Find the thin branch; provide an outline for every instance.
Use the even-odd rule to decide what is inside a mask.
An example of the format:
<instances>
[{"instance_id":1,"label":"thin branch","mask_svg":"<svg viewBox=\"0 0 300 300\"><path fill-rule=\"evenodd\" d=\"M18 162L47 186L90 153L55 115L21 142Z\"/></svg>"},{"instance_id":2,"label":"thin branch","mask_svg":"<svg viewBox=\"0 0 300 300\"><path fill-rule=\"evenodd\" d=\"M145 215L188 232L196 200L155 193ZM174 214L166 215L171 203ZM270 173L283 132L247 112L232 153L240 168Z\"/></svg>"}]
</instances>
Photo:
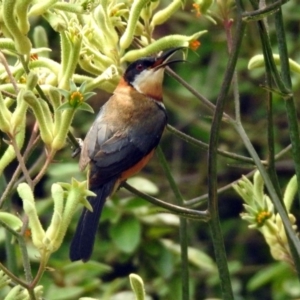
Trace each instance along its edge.
<instances>
[{"instance_id":1,"label":"thin branch","mask_svg":"<svg viewBox=\"0 0 300 300\"><path fill-rule=\"evenodd\" d=\"M0 199L0 206L1 208L4 202L6 198L7 199L12 191L16 188L16 183L20 174L22 170L21 165L19 164L9 182L7 185L5 190L2 195ZM34 149L36 146L39 140L39 136L37 136L38 129L37 124L36 122L31 133L31 135L25 150L23 156L24 161L27 161L28 157ZM31 169L33 168L31 167L28 171L30 175L32 174ZM23 176L22 181L24 181L25 177L23 173Z\"/></svg>"},{"instance_id":2,"label":"thin branch","mask_svg":"<svg viewBox=\"0 0 300 300\"><path fill-rule=\"evenodd\" d=\"M180 235L181 257L181 278L182 296L182 300L189 300L189 282L188 261L188 242L187 237L188 239L187 228L187 220L183 218L180 218ZM163 168L172 190L174 194L176 199L177 205L182 205L184 201L180 191L173 177L170 169L160 146L158 146L156 152L156 153Z\"/></svg>"},{"instance_id":3,"label":"thin branch","mask_svg":"<svg viewBox=\"0 0 300 300\"><path fill-rule=\"evenodd\" d=\"M30 187L32 187L32 180L29 173L25 163L24 158L21 154L20 150L18 146L14 137L11 137L11 143L13 147L17 158L23 173L27 182Z\"/></svg>"},{"instance_id":4,"label":"thin branch","mask_svg":"<svg viewBox=\"0 0 300 300\"><path fill-rule=\"evenodd\" d=\"M189 91L198 99L207 107L213 112L215 111L216 107L213 103L209 101L206 97L202 95L196 90L192 87L182 78L171 69L172 68L166 67L166 69L167 73L173 77L175 79L183 86ZM223 114L224 120L228 120L232 119L228 114L224 113Z\"/></svg>"},{"instance_id":5,"label":"thin branch","mask_svg":"<svg viewBox=\"0 0 300 300\"><path fill-rule=\"evenodd\" d=\"M9 66L5 57L2 52L1 50L0 52L0 61L3 65L5 69L7 74L8 74L9 79L12 84L14 89L16 93L17 95L19 91L17 84L17 83L10 70Z\"/></svg>"},{"instance_id":6,"label":"thin branch","mask_svg":"<svg viewBox=\"0 0 300 300\"><path fill-rule=\"evenodd\" d=\"M201 141L186 134L172 126L168 124L167 126L167 130L168 130L172 133L186 142L198 147L204 150L208 150L209 146L208 144ZM233 152L224 151L224 150L217 149L217 153L221 155L222 156L246 163L253 164L254 162L252 158L233 153ZM262 161L263 165L268 163L266 161Z\"/></svg>"},{"instance_id":7,"label":"thin branch","mask_svg":"<svg viewBox=\"0 0 300 300\"><path fill-rule=\"evenodd\" d=\"M217 151L220 127L224 111L225 101L227 97L234 73L242 40L244 35L245 25L241 18L241 13L242 13L239 1L237 1L237 22L235 34L235 39L232 44L233 45L220 91L217 100L216 108L211 128L211 133L209 146L208 165L208 192L209 196L208 209L211 215L210 226L216 259L220 277L223 296L224 299L233 299L233 295L228 267L227 263L226 252L224 245L219 218L217 188Z\"/></svg>"},{"instance_id":8,"label":"thin branch","mask_svg":"<svg viewBox=\"0 0 300 300\"><path fill-rule=\"evenodd\" d=\"M208 193L207 193L193 199L187 200L184 203L184 205L190 207L188 206L196 207L203 204L208 198ZM239 182L240 180L240 178L216 190L218 195L232 188L232 185ZM256 170L256 168L245 175L242 176L249 178L253 176Z\"/></svg>"},{"instance_id":9,"label":"thin branch","mask_svg":"<svg viewBox=\"0 0 300 300\"><path fill-rule=\"evenodd\" d=\"M210 217L207 211L200 211L186 208L171 204L151 196L144 193L136 189L127 183L125 181L122 185L122 187L123 187L134 194L146 200L156 206L158 206L167 210L177 215L190 219L198 220L207 221L211 218Z\"/></svg>"},{"instance_id":10,"label":"thin branch","mask_svg":"<svg viewBox=\"0 0 300 300\"><path fill-rule=\"evenodd\" d=\"M245 22L251 21L255 21L260 20L268 16L277 12L279 12L278 11L282 5L290 1L291 0L279 0L263 8L255 10L251 12L244 12L242 15L243 21L247 21Z\"/></svg>"}]
</instances>

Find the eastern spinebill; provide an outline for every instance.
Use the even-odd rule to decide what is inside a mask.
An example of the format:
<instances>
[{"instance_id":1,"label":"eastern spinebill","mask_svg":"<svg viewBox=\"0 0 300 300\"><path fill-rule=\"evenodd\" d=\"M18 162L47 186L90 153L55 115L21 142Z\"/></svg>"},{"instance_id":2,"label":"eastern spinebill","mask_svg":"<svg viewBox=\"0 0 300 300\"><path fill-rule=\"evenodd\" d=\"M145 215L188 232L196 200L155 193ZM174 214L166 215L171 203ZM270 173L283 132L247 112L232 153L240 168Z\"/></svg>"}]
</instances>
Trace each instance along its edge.
<instances>
[{"instance_id":1,"label":"eastern spinebill","mask_svg":"<svg viewBox=\"0 0 300 300\"><path fill-rule=\"evenodd\" d=\"M107 102L102 106L92 126L86 136L82 146L79 165L82 171L89 164L89 189L95 193L97 197L87 197L94 211L84 208L70 247L70 260L75 261L80 260L87 261L91 256L100 217L106 198L113 194L123 181L140 171L147 164L159 142L167 122L167 116L162 97L162 86L165 67L174 61L167 60L180 48L173 48L156 57L149 57L141 58L129 65L114 92Z\"/></svg>"}]
</instances>

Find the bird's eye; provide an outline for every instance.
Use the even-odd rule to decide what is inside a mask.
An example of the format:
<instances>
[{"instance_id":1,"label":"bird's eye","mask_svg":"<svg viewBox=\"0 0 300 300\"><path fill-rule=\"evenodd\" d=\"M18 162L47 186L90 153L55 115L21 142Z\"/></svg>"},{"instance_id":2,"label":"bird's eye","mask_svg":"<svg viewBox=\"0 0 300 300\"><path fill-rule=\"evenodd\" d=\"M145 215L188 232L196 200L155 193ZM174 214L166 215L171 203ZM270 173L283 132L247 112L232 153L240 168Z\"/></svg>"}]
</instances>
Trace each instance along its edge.
<instances>
[{"instance_id":1,"label":"bird's eye","mask_svg":"<svg viewBox=\"0 0 300 300\"><path fill-rule=\"evenodd\" d=\"M144 68L142 64L138 64L136 67L137 72L138 71L142 71Z\"/></svg>"}]
</instances>

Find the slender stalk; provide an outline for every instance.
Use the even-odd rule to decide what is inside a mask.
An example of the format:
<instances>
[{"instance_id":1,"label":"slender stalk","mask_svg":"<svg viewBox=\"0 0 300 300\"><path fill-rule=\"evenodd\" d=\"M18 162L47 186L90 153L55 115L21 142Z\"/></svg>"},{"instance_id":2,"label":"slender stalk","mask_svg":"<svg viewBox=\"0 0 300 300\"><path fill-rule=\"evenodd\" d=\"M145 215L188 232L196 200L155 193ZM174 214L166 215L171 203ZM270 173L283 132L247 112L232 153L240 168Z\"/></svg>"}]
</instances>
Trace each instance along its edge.
<instances>
[{"instance_id":1,"label":"slender stalk","mask_svg":"<svg viewBox=\"0 0 300 300\"><path fill-rule=\"evenodd\" d=\"M11 137L11 143L13 147L16 154L16 156L20 165L22 171L28 184L32 187L32 180L25 163L24 157L22 156L19 148L17 143L15 139L15 137Z\"/></svg>"},{"instance_id":2,"label":"slender stalk","mask_svg":"<svg viewBox=\"0 0 300 300\"><path fill-rule=\"evenodd\" d=\"M22 280L15 275L7 268L0 262L0 268L5 274L11 278L14 283L18 284L23 287L27 289L28 289L28 287L27 283Z\"/></svg>"},{"instance_id":3,"label":"slender stalk","mask_svg":"<svg viewBox=\"0 0 300 300\"><path fill-rule=\"evenodd\" d=\"M208 198L209 197L208 193L207 193L193 199L187 200L184 203L185 206L190 207L188 206L196 207L203 204ZM232 189L232 185L239 182L237 181L240 181L240 178L218 189L217 192L218 195L230 189ZM254 174L256 170L256 169L252 171L245 175L242 175L248 178L252 177Z\"/></svg>"},{"instance_id":4,"label":"slender stalk","mask_svg":"<svg viewBox=\"0 0 300 300\"><path fill-rule=\"evenodd\" d=\"M68 140L75 151L76 149L80 149L79 143L78 142L72 133L69 131L67 135L68 136ZM39 94L42 99L49 103L49 101L39 84L37 84L36 87L35 87ZM26 73L27 74L29 74L30 70L23 56L19 56L19 58ZM53 109L51 105L50 106L49 104L50 110L54 110ZM63 60L62 63L63 65Z\"/></svg>"},{"instance_id":5,"label":"slender stalk","mask_svg":"<svg viewBox=\"0 0 300 300\"><path fill-rule=\"evenodd\" d=\"M18 268L17 268L16 249L15 245L12 241L13 236L10 232L6 231L5 232L5 252L7 259L6 258L8 269L13 273L17 273Z\"/></svg>"},{"instance_id":6,"label":"slender stalk","mask_svg":"<svg viewBox=\"0 0 300 300\"><path fill-rule=\"evenodd\" d=\"M23 264L25 271L26 281L27 279L28 284L32 281L32 275L26 245L23 238L20 234L16 232L5 223L0 220L0 225L5 228L8 233L12 236L13 236L17 239L19 244L21 248L21 252L23 257ZM1 269L14 281L22 286L26 288L28 288L28 286L25 282L18 278L13 272L0 263L0 269Z\"/></svg>"},{"instance_id":7,"label":"slender stalk","mask_svg":"<svg viewBox=\"0 0 300 300\"><path fill-rule=\"evenodd\" d=\"M235 123L234 126L237 131L242 139L248 151L255 161L258 169L260 173L264 180L266 186L268 190L270 196L276 209L280 215L283 223L285 227L287 234L292 241L296 249L298 256L300 256L300 241L291 225L291 223L287 215L286 211L281 202L267 172L265 168L261 163L259 157L256 152L247 135L243 127L240 123Z\"/></svg>"},{"instance_id":8,"label":"slender stalk","mask_svg":"<svg viewBox=\"0 0 300 300\"><path fill-rule=\"evenodd\" d=\"M208 150L209 146L209 145L199 140L184 133L179 130L168 124L167 126L167 130L168 130L172 133L186 142L198 147L199 147L204 150ZM218 154L222 156L246 163L253 164L254 162L252 158L243 156L238 154L218 149L217 150ZM264 164L268 163L266 161L262 161L263 165Z\"/></svg>"},{"instance_id":9,"label":"slender stalk","mask_svg":"<svg viewBox=\"0 0 300 300\"><path fill-rule=\"evenodd\" d=\"M152 204L156 206L158 206L167 210L170 212L180 216L182 216L186 218L195 220L208 221L210 218L209 213L206 211L200 211L186 208L174 205L153 197L142 192L136 189L127 183L125 181L122 185L122 187L123 187L132 193L146 200Z\"/></svg>"},{"instance_id":10,"label":"slender stalk","mask_svg":"<svg viewBox=\"0 0 300 300\"><path fill-rule=\"evenodd\" d=\"M267 92L268 103L267 110L268 108L267 121L267 127L268 155L268 172L273 183L279 198L281 199L281 191L276 171L275 161L275 143L274 132L273 109L273 97L272 93L269 89ZM265 64L266 68L266 85L272 89L272 79L271 70L269 64Z\"/></svg>"},{"instance_id":11,"label":"slender stalk","mask_svg":"<svg viewBox=\"0 0 300 300\"><path fill-rule=\"evenodd\" d=\"M187 235L188 237L187 230L187 220L184 218L180 218L180 232L179 237L180 235L181 257L181 274L182 296L182 300L189 300L189 282L188 259L188 244ZM183 198L173 177L170 169L160 146L158 146L156 152L158 156L160 162L163 168L172 190L174 194L176 199L177 205L182 205L184 201Z\"/></svg>"},{"instance_id":12,"label":"slender stalk","mask_svg":"<svg viewBox=\"0 0 300 300\"><path fill-rule=\"evenodd\" d=\"M233 299L233 295L230 277L228 269L226 254L221 229L218 210L217 183L217 151L220 127L223 115L225 101L231 84L242 40L244 33L245 25L242 21L241 16L241 11L239 1L237 1L238 12L236 30L231 53L230 54L225 74L217 101L215 113L213 119L209 146L208 167L208 192L209 196L208 209L211 215L210 226L215 254L221 282L222 293L224 299Z\"/></svg>"},{"instance_id":13,"label":"slender stalk","mask_svg":"<svg viewBox=\"0 0 300 300\"><path fill-rule=\"evenodd\" d=\"M242 15L244 21L256 21L264 18L268 16L269 15L276 13L281 7L284 4L290 1L291 0L277 0L277 1L264 7L260 9L257 9L251 12L244 12Z\"/></svg>"},{"instance_id":14,"label":"slender stalk","mask_svg":"<svg viewBox=\"0 0 300 300\"><path fill-rule=\"evenodd\" d=\"M281 61L281 70L282 76L280 76L275 64L268 34L264 21L260 20L258 23L259 32L262 44L265 63L269 68L272 73L275 82L285 102L289 124L289 129L292 146L292 151L297 177L298 187L300 182L300 158L298 154L300 149L299 131L297 121L297 116L292 92L291 91L291 83L287 49L281 10L280 8L278 12L275 15L275 23ZM300 278L300 241L293 230L285 209L267 173L266 175L261 173L269 192L274 205L278 211L285 227L291 252L299 280ZM254 8L258 9L258 1L250 0ZM256 156L258 157L252 145L248 145L248 151L255 152ZM245 134L243 127L236 130L241 130L241 134ZM258 166L260 173L263 168L260 163ZM300 192L298 188L298 197L300 202ZM236 127L241 127L239 123Z\"/></svg>"},{"instance_id":15,"label":"slender stalk","mask_svg":"<svg viewBox=\"0 0 300 300\"><path fill-rule=\"evenodd\" d=\"M289 131L292 147L292 152L297 178L298 187L300 187L300 145L299 132L297 112L293 96L292 95L285 99L285 104L289 126ZM281 7L275 15L275 26L276 30L281 67L281 77L283 82L286 87L290 90L292 89L292 85L290 73L289 60L287 46L287 42L286 40ZM298 188L298 200L300 204L300 188Z\"/></svg>"},{"instance_id":16,"label":"slender stalk","mask_svg":"<svg viewBox=\"0 0 300 300\"><path fill-rule=\"evenodd\" d=\"M20 164L19 164L10 180L0 198L0 207L3 207L2 206L5 201L16 187L16 183L20 174L22 170ZM39 140L39 139L38 135L37 137L38 127L36 122L31 133L31 135L26 147L26 150L24 151L23 158L26 162L28 158L36 146ZM32 166L29 171L29 175L31 172ZM24 173L22 179L25 180Z\"/></svg>"},{"instance_id":17,"label":"slender stalk","mask_svg":"<svg viewBox=\"0 0 300 300\"><path fill-rule=\"evenodd\" d=\"M299 131L297 113L294 101L294 97L292 95L286 99L285 104L289 126L290 140L291 138L293 161L294 161L298 187L300 188L300 159L299 155L300 151L300 146ZM289 60L287 46L283 21L282 11L280 6L279 11L275 13L275 25L278 44L278 48L280 57L281 69L281 75L283 83L291 90L292 88L292 83L290 73ZM294 246L291 240L291 237L288 238L290 248L299 279L300 281L300 258L295 245ZM298 188L298 200L300 203L300 189ZM293 234L296 236L296 233Z\"/></svg>"},{"instance_id":18,"label":"slender stalk","mask_svg":"<svg viewBox=\"0 0 300 300\"><path fill-rule=\"evenodd\" d=\"M201 94L196 90L182 78L171 69L172 68L166 67L166 69L167 73L173 77L175 79L198 99L208 108L213 112L215 111L216 107L213 103L209 101L206 97ZM230 116L225 113L223 113L224 120L228 120L232 119Z\"/></svg>"}]
</instances>

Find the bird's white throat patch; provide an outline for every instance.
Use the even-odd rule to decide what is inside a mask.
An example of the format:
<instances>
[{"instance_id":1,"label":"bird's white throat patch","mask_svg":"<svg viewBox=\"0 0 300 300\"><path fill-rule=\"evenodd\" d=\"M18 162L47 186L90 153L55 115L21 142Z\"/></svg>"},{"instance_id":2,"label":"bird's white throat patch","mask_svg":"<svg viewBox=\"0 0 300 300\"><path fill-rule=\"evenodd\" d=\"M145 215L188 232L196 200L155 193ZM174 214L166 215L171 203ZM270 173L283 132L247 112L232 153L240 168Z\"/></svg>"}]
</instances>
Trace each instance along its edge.
<instances>
[{"instance_id":1,"label":"bird's white throat patch","mask_svg":"<svg viewBox=\"0 0 300 300\"><path fill-rule=\"evenodd\" d=\"M155 99L158 99L162 97L162 87L164 75L164 68L161 68L157 69L148 69L143 71L135 77L134 81L132 82L132 86L140 93L144 94L151 97Z\"/></svg>"}]
</instances>

